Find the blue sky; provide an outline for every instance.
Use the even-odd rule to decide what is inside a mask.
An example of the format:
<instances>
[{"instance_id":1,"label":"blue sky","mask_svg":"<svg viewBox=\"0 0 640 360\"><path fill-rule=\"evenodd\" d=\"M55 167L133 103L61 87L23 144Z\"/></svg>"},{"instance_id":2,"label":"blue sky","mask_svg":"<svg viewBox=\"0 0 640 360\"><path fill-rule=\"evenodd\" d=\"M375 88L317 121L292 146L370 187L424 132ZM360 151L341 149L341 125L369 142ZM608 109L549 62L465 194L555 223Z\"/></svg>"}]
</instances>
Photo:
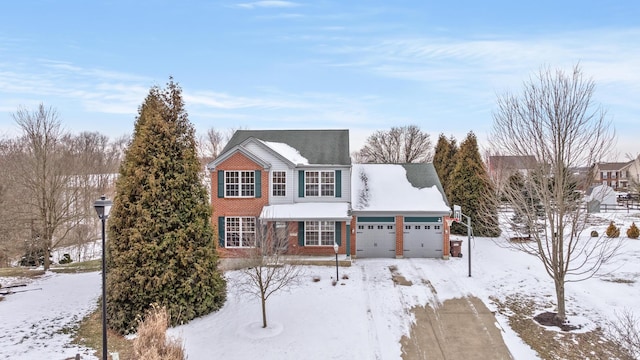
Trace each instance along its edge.
<instances>
[{"instance_id":1,"label":"blue sky","mask_svg":"<svg viewBox=\"0 0 640 360\"><path fill-rule=\"evenodd\" d=\"M595 100L605 107L618 135L617 157L623 161L625 153L640 154L637 138L640 122L640 1L540 1L524 3L517 1L230 1L146 1L24 0L4 3L0 17L0 133L9 136L18 133L11 116L19 106L34 107L41 102L57 109L66 128L74 132L95 130L113 137L132 133L137 109L152 85L164 85L171 75L182 86L190 119L200 134L209 129L350 128L352 150L359 148L372 131L414 123L432 135L434 143L440 132L461 139L472 130L483 144L490 129L497 96L508 90L519 91L523 82L543 65L567 69L579 61L585 73L597 82Z\"/></svg>"}]
</instances>

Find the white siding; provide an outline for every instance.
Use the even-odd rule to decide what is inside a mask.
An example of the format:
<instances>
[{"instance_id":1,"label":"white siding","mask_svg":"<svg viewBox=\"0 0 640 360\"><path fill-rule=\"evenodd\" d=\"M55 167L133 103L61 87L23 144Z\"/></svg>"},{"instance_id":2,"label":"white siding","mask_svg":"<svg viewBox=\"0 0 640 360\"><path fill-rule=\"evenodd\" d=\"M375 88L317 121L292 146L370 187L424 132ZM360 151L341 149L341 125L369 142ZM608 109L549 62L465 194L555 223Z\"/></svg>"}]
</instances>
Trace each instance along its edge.
<instances>
[{"instance_id":1,"label":"white siding","mask_svg":"<svg viewBox=\"0 0 640 360\"><path fill-rule=\"evenodd\" d=\"M269 151L263 149L259 144L249 142L245 148L258 157L262 159L271 165L269 172L269 188L268 192L269 204L275 204L292 203L294 198L294 178L297 174L289 166L289 165ZM272 197L272 171L286 171L286 196L282 197Z\"/></svg>"},{"instance_id":2,"label":"white siding","mask_svg":"<svg viewBox=\"0 0 640 360\"><path fill-rule=\"evenodd\" d=\"M290 168L289 163L284 161L261 146L255 143L250 142L246 144L246 149L258 157L271 165L269 172L269 204L284 204L296 202L349 202L351 198L351 166L321 167L315 167L312 165L304 166L304 168ZM299 170L315 170L330 171L341 170L341 197L298 197L298 188ZM272 171L286 171L286 197L272 197Z\"/></svg>"},{"instance_id":3,"label":"white siding","mask_svg":"<svg viewBox=\"0 0 640 360\"><path fill-rule=\"evenodd\" d=\"M350 202L351 196L351 167L340 167L330 168L324 167L314 168L313 166L309 166L302 169L296 169L294 177L295 184L294 189L294 202ZM306 197L300 198L298 190L300 185L298 172L299 170L320 171L330 171L341 170L341 197Z\"/></svg>"}]
</instances>

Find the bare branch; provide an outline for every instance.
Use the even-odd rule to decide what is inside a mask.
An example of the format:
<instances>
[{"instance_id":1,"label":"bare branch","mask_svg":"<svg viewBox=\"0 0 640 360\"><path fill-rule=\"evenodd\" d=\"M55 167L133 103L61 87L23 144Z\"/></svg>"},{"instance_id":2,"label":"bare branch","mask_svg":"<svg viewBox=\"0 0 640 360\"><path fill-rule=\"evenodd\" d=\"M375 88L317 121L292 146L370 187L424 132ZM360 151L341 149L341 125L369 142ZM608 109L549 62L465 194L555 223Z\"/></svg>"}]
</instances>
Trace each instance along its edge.
<instances>
[{"instance_id":1,"label":"bare branch","mask_svg":"<svg viewBox=\"0 0 640 360\"><path fill-rule=\"evenodd\" d=\"M611 260L621 245L609 239L581 236L588 223L589 215L582 203L579 189L584 189L593 182L591 176L580 178L573 174L572 169L591 165L603 158L614 141L614 135L603 109L591 102L595 86L593 81L584 77L579 67L575 66L570 73L542 67L537 75L524 84L522 94L518 95L508 93L498 98L498 108L495 112L491 141L492 149L497 153L520 158L534 158L535 165L520 173L521 181L503 184L499 196L512 212L502 212L504 222L508 223L517 238L529 238L531 242L514 242L513 246L540 259L545 269L556 285L556 296L558 303L558 319L565 320L564 284L568 281L579 281L593 276L603 264ZM520 169L503 169L509 177Z\"/></svg>"},{"instance_id":2,"label":"bare branch","mask_svg":"<svg viewBox=\"0 0 640 360\"><path fill-rule=\"evenodd\" d=\"M263 327L267 328L266 303L271 295L297 285L301 279L303 268L288 261L292 254L291 250L287 251L289 244L289 233L294 229L285 223L271 223L256 227L255 247L251 248L248 252L242 272L243 276L240 285L241 291L255 296L261 299Z\"/></svg>"},{"instance_id":3,"label":"bare branch","mask_svg":"<svg viewBox=\"0 0 640 360\"><path fill-rule=\"evenodd\" d=\"M432 146L429 134L423 132L415 125L411 125L400 127L393 127L388 131L377 131L368 138L366 143L363 148L359 151L355 157L359 162L366 163L407 163L426 162L431 161L432 157L431 148Z\"/></svg>"}]
</instances>

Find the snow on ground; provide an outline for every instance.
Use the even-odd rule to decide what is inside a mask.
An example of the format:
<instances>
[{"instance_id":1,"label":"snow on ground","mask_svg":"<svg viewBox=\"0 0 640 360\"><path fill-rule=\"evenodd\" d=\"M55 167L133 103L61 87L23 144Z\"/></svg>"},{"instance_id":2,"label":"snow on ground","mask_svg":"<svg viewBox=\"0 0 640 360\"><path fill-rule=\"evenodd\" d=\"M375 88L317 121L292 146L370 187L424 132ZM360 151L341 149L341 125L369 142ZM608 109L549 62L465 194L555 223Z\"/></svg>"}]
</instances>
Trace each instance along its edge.
<instances>
[{"instance_id":1,"label":"snow on ground","mask_svg":"<svg viewBox=\"0 0 640 360\"><path fill-rule=\"evenodd\" d=\"M489 297L504 300L507 296L518 295L535 298L540 303L555 302L553 284L535 258L501 246L490 239L476 238L471 241L472 277L468 277L468 255L466 237L458 237L463 240L463 257L448 260L430 259L362 259L355 261L351 267L339 269L341 275L349 275L335 286L330 283L335 274L335 267L307 266L301 285L288 291L274 294L267 302L269 328L262 329L259 301L237 291L235 284L240 272L228 271L229 291L228 299L222 310L170 330L170 335L182 337L190 360L215 358L234 359L399 359L401 355L399 339L408 333L414 317L409 311L413 306L429 304L434 307L448 299L470 295L479 296L491 310L497 310ZM100 273L58 275L51 274L32 282L28 287L44 289L7 296L0 304L0 358L38 359L42 358L63 359L80 351L85 359L91 359L87 350L69 346L70 337L59 330L71 326L96 306L100 288ZM582 282L567 284L567 307L574 319L581 319L601 326L625 308L640 315L640 306L637 302L640 290L640 240L625 239L621 253L612 263L605 266L602 275ZM508 327L508 318L497 314L497 327L503 330L505 342L516 359L536 359L536 354ZM602 234L610 219L616 221L623 235L632 222L640 219L631 213L599 214L606 220L594 228ZM394 285L389 266L396 266L399 274L412 282L413 286ZM313 282L314 275L320 277L320 281Z\"/></svg>"},{"instance_id":2,"label":"snow on ground","mask_svg":"<svg viewBox=\"0 0 640 360\"><path fill-rule=\"evenodd\" d=\"M72 357L79 352L84 358L89 359L88 355L94 351L69 344L72 339L68 331L97 306L97 301L100 291L101 277L99 272L75 274L59 274L49 273L29 283L27 287L15 288L16 291L30 290L7 295L0 303L0 359L63 359ZM4 285L6 279L0 278Z\"/></svg>"},{"instance_id":3,"label":"snow on ground","mask_svg":"<svg viewBox=\"0 0 640 360\"><path fill-rule=\"evenodd\" d=\"M58 264L62 258L63 260L64 254L69 254L73 262L87 261L100 258L102 253L102 244L100 239L94 241L77 245L73 245L64 247L56 248L52 250L52 259L54 263Z\"/></svg>"}]
</instances>

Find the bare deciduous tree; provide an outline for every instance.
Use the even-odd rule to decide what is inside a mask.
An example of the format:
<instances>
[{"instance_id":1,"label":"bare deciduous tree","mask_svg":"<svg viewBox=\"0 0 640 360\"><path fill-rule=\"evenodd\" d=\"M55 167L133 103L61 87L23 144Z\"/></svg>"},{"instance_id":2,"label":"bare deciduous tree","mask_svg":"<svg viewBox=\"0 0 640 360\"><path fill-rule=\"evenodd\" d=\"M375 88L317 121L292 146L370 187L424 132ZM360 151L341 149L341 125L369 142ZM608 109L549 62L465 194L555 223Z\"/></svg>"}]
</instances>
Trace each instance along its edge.
<instances>
[{"instance_id":1,"label":"bare deciduous tree","mask_svg":"<svg viewBox=\"0 0 640 360\"><path fill-rule=\"evenodd\" d=\"M525 82L523 92L518 95L508 93L498 98L490 142L497 153L514 156L535 156L537 166L523 174L527 196L523 196L523 190L508 186L503 189L503 197L524 224L513 224L514 218L506 215L503 220L516 229L525 229L531 236L531 242L510 243L519 249L538 258L554 282L557 304L556 322L564 322L566 318L565 295L565 282L584 280L592 276L615 255L620 243L613 240L580 235L588 224L589 214L581 204L581 198L575 188L581 188L577 181L585 181L590 185L592 178L579 179L572 175L571 169L596 163L608 151L615 138L603 110L592 101L595 86L593 81L584 77L578 65L569 73L542 67L536 76ZM540 205L544 213L540 217Z\"/></svg>"},{"instance_id":2,"label":"bare deciduous tree","mask_svg":"<svg viewBox=\"0 0 640 360\"><path fill-rule=\"evenodd\" d=\"M626 351L629 359L636 359L640 358L640 319L630 309L626 309L621 312L616 314L616 318L608 322L608 330L610 335L619 346Z\"/></svg>"},{"instance_id":3,"label":"bare deciduous tree","mask_svg":"<svg viewBox=\"0 0 640 360\"><path fill-rule=\"evenodd\" d=\"M210 161L216 158L226 142L223 134L218 130L214 128L208 128L205 138L201 141L203 154L205 158L209 158Z\"/></svg>"},{"instance_id":4,"label":"bare deciduous tree","mask_svg":"<svg viewBox=\"0 0 640 360\"><path fill-rule=\"evenodd\" d=\"M97 218L93 204L97 197L104 194L113 199L115 188L115 181L120 161L123 155L121 145L123 138L112 143L107 136L96 132L83 132L77 135L68 134L63 137L63 141L69 150L73 165L71 182L65 196L75 196L71 210L75 216L71 217L71 221L62 226L68 228L68 243L60 245L75 245L78 249L78 260L89 240L93 240L99 219Z\"/></svg>"},{"instance_id":5,"label":"bare deciduous tree","mask_svg":"<svg viewBox=\"0 0 640 360\"><path fill-rule=\"evenodd\" d=\"M368 138L363 148L359 151L358 156L359 160L364 163L412 163L429 162L432 158L431 150L432 146L430 136L415 125L410 125L401 127L393 127L388 131L377 131Z\"/></svg>"},{"instance_id":6,"label":"bare deciduous tree","mask_svg":"<svg viewBox=\"0 0 640 360\"><path fill-rule=\"evenodd\" d=\"M260 298L261 303L263 328L267 328L266 302L271 295L277 292L285 290L298 284L303 273L303 268L287 261L292 253L287 251L289 234L292 229L285 223L277 223L271 222L266 225L256 226L255 241L255 247L249 249L242 273L242 279L239 285L242 291Z\"/></svg>"},{"instance_id":7,"label":"bare deciduous tree","mask_svg":"<svg viewBox=\"0 0 640 360\"><path fill-rule=\"evenodd\" d=\"M77 245L82 248L89 241L94 240L97 233L97 218L92 204L100 194L112 194L115 177L127 138L121 138L111 143L105 135L87 132L74 135L64 132L55 110L40 105L33 112L21 107L13 116L22 133L17 137L0 141L0 165L3 170L0 174L0 226L0 250L12 259L29 248L33 249L36 258L58 246ZM49 266L47 256L41 259Z\"/></svg>"},{"instance_id":8,"label":"bare deciduous tree","mask_svg":"<svg viewBox=\"0 0 640 360\"><path fill-rule=\"evenodd\" d=\"M219 130L212 127L208 129L205 135L199 137L199 155L203 162L207 163L217 158L220 153L225 146L238 128L233 128L229 129L225 132Z\"/></svg>"},{"instance_id":9,"label":"bare deciduous tree","mask_svg":"<svg viewBox=\"0 0 640 360\"><path fill-rule=\"evenodd\" d=\"M25 219L30 218L35 225L44 256L44 266L47 271L51 263L49 257L53 245L54 233L59 229L60 225L70 220L72 197L66 194L67 188L73 174L70 170L73 165L68 150L63 143L64 132L61 127L61 123L55 110L40 104L36 110L32 111L21 107L13 116L23 135L12 144L9 175L13 176L11 180L22 190L22 198L26 212L22 214Z\"/></svg>"}]
</instances>

